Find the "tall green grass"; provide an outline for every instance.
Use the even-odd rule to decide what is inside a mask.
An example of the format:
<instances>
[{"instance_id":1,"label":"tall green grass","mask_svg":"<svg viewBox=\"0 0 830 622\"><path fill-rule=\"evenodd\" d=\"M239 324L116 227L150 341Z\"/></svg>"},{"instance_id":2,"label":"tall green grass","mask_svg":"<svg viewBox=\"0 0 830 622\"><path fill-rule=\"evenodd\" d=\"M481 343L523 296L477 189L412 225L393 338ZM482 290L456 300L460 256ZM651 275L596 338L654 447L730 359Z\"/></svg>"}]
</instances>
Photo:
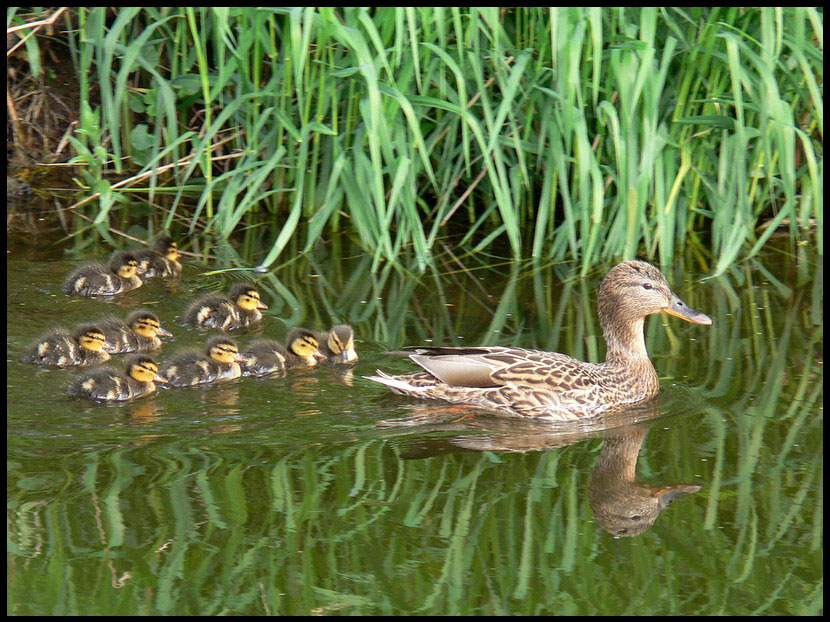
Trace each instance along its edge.
<instances>
[{"instance_id":1,"label":"tall green grass","mask_svg":"<svg viewBox=\"0 0 830 622\"><path fill-rule=\"evenodd\" d=\"M96 223L104 228L112 210L131 205L137 192L151 199L168 193L167 208L148 227L185 227L189 235L225 241L247 227L268 227L274 243L260 264L271 267L284 254L289 240L301 237L305 249L341 230L354 234L379 263L412 252L424 267L432 261L438 238L451 232L468 253L504 244L513 258L579 259L585 272L592 264L640 254L670 265L679 247L692 244L703 268L719 275L737 260L754 256L774 232L785 227L793 243L822 245L823 13L815 8L591 8L325 7L273 8L128 7L79 9L67 32L77 65L84 114L74 144L86 187L100 194ZM114 192L107 173L136 173L149 174Z\"/></svg>"}]
</instances>

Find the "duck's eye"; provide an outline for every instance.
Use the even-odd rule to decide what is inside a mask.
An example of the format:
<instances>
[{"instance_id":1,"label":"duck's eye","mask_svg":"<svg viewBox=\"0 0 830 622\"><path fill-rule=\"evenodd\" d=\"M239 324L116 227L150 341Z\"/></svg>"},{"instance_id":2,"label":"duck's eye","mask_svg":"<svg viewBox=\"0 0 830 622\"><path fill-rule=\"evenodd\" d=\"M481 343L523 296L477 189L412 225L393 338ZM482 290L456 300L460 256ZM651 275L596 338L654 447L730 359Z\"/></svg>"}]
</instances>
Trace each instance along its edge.
<instances>
[{"instance_id":1,"label":"duck's eye","mask_svg":"<svg viewBox=\"0 0 830 622\"><path fill-rule=\"evenodd\" d=\"M651 290L653 289L653 285L649 283L643 283L643 288L647 290Z\"/></svg>"}]
</instances>

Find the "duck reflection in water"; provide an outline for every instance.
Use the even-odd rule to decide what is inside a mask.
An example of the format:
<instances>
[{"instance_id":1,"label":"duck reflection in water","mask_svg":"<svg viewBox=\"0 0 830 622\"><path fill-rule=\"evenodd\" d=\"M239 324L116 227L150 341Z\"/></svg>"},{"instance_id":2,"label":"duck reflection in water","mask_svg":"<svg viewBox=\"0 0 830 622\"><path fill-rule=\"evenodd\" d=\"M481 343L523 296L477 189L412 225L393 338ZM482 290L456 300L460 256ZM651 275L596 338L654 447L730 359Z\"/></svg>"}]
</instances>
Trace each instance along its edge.
<instances>
[{"instance_id":1,"label":"duck reflection in water","mask_svg":"<svg viewBox=\"0 0 830 622\"><path fill-rule=\"evenodd\" d=\"M661 414L658 398L647 402L618 409L601 418L566 424L545 424L537 421L506 419L474 409L443 405L441 415L437 406L415 406L415 416L403 419L380 421L377 425L397 435L408 435L402 446L402 458L414 459L461 451L528 452L563 448L599 436L604 438L602 449L591 474L588 486L588 499L597 523L615 537L628 537L640 535L653 525L660 513L679 497L699 491L703 486L689 483L653 486L638 481L636 475L637 459L648 429ZM687 405L696 402L685 394L672 400L671 406L685 400ZM462 433L448 439L441 434L450 431Z\"/></svg>"}]
</instances>

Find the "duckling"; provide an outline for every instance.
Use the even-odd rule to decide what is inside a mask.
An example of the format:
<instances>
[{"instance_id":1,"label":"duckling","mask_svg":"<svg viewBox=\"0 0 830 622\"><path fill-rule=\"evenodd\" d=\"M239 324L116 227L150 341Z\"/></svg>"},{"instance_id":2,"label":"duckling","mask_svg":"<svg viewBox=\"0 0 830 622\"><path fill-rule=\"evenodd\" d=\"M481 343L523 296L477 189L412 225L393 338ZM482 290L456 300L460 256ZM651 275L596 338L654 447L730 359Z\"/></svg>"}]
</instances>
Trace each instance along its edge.
<instances>
[{"instance_id":1,"label":"duckling","mask_svg":"<svg viewBox=\"0 0 830 622\"><path fill-rule=\"evenodd\" d=\"M113 354L159 350L162 344L159 336L173 337L170 332L161 327L159 319L155 314L144 309L139 309L129 314L124 322L116 318L111 318L100 321L99 325L107 341L113 348L108 351Z\"/></svg>"},{"instance_id":2,"label":"duckling","mask_svg":"<svg viewBox=\"0 0 830 622\"><path fill-rule=\"evenodd\" d=\"M219 336L211 339L207 342L204 354L194 351L185 351L178 354L164 369L164 374L171 386L182 387L222 380L238 378L241 374L241 368L238 361L245 361L246 357L240 354L236 342L228 338Z\"/></svg>"},{"instance_id":3,"label":"duckling","mask_svg":"<svg viewBox=\"0 0 830 622\"><path fill-rule=\"evenodd\" d=\"M317 337L320 344L320 351L329 363L349 363L357 360L358 356L354 346L354 337L352 327L344 324L333 326L328 333L317 333Z\"/></svg>"},{"instance_id":4,"label":"duckling","mask_svg":"<svg viewBox=\"0 0 830 622\"><path fill-rule=\"evenodd\" d=\"M144 283L137 275L139 263L134 254L127 251L117 251L112 254L106 266L102 264L93 264L82 266L71 272L62 286L62 291L72 294L78 294L84 296L109 295L117 295L140 287Z\"/></svg>"},{"instance_id":5,"label":"duckling","mask_svg":"<svg viewBox=\"0 0 830 622\"><path fill-rule=\"evenodd\" d=\"M184 322L206 328L213 328L226 331L246 326L262 319L262 314L259 310L268 308L260 299L258 291L251 285L242 283L231 287L227 296L219 295L208 295L197 300L185 312Z\"/></svg>"},{"instance_id":6,"label":"duckling","mask_svg":"<svg viewBox=\"0 0 830 622\"><path fill-rule=\"evenodd\" d=\"M180 255L175 241L170 236L162 236L155 241L149 249L138 250L133 253L139 262L139 268L138 273L143 280L159 277L166 278L179 278L183 266L177 261Z\"/></svg>"},{"instance_id":7,"label":"duckling","mask_svg":"<svg viewBox=\"0 0 830 622\"><path fill-rule=\"evenodd\" d=\"M34 344L26 355L22 357L21 362L62 367L69 366L86 366L104 362L110 359L108 351L113 347L108 342L104 333L98 325L85 324L77 327L72 334L62 329L42 337Z\"/></svg>"},{"instance_id":8,"label":"duckling","mask_svg":"<svg viewBox=\"0 0 830 622\"><path fill-rule=\"evenodd\" d=\"M110 368L103 368L77 379L70 384L67 391L69 395L103 401L128 401L152 393L156 390L155 382L165 383L166 379L158 373L158 366L152 357L144 355L135 355L127 359L124 373Z\"/></svg>"},{"instance_id":9,"label":"duckling","mask_svg":"<svg viewBox=\"0 0 830 622\"><path fill-rule=\"evenodd\" d=\"M288 368L294 367L313 366L317 364L318 359L326 358L319 350L319 346L316 336L311 331L301 328L295 328L290 331L286 340L286 347L276 341L268 339L257 340L250 343L243 354L248 358L242 365L243 375L262 376L272 373L281 372Z\"/></svg>"}]
</instances>

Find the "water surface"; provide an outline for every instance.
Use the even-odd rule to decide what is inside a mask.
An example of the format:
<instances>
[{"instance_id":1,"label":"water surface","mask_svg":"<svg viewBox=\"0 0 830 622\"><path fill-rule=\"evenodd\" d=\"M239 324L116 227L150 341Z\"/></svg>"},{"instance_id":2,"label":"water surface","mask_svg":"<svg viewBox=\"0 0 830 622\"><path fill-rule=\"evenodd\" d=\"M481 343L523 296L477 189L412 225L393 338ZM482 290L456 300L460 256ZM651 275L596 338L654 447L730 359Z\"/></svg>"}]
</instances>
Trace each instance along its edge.
<instances>
[{"instance_id":1,"label":"water surface","mask_svg":"<svg viewBox=\"0 0 830 622\"><path fill-rule=\"evenodd\" d=\"M555 350L597 362L605 354L593 304L602 272L580 280L570 266L445 264L421 276L388 266L371 273L372 260L361 255L301 258L259 281L269 310L263 326L236 334L241 342L259 335L281 339L294 324L319 330L341 321L354 325L360 359L354 367L326 367L189 389L167 390L130 404L100 405L66 397L65 387L80 370L43 370L17 361L29 343L50 326L67 326L142 306L153 309L175 336L160 355L203 343L208 333L179 325L184 306L201 292L221 289L241 274L204 275L205 267L189 263L178 286L148 285L110 302L67 297L58 290L63 277L80 260L13 247L8 266L8 612L17 615L795 615L821 612L822 339L820 263L776 254L738 266L724 277L700 282L696 265L677 266L666 275L684 301L715 319L712 327L694 326L666 316L647 320L647 342L664 390L651 410L627 413L602 425L545 426L507 420L462 408L398 397L364 378L379 367L395 373L414 369L408 360L383 353L407 344L505 344Z\"/></svg>"}]
</instances>

